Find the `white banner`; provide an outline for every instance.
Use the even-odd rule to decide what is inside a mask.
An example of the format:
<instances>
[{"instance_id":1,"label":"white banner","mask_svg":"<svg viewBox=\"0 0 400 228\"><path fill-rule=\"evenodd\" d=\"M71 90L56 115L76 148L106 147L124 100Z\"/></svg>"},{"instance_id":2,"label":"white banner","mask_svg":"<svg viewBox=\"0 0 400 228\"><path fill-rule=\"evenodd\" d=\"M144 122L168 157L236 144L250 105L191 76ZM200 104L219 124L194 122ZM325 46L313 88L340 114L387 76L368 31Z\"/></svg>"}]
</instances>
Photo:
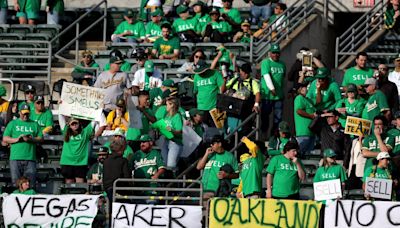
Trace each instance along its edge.
<instances>
[{"instance_id":1,"label":"white banner","mask_svg":"<svg viewBox=\"0 0 400 228\"><path fill-rule=\"evenodd\" d=\"M83 227L90 227L97 213L98 208L97 206L98 196L94 195L34 195L12 194L4 197L2 207L4 218L5 227L11 227L15 228L22 227Z\"/></svg>"},{"instance_id":2,"label":"white banner","mask_svg":"<svg viewBox=\"0 0 400 228\"><path fill-rule=\"evenodd\" d=\"M154 227L166 227L175 228L180 227L201 228L202 212L202 206L163 205L152 205L132 204L114 203L112 205L112 219L111 223L113 228L120 228L137 227L141 228Z\"/></svg>"},{"instance_id":3,"label":"white banner","mask_svg":"<svg viewBox=\"0 0 400 228\"><path fill-rule=\"evenodd\" d=\"M183 151L181 155L181 157L188 157L198 146L202 140L202 139L191 127L187 126L183 126Z\"/></svg>"},{"instance_id":4,"label":"white banner","mask_svg":"<svg viewBox=\"0 0 400 228\"><path fill-rule=\"evenodd\" d=\"M103 108L103 102L105 94L104 89L103 89L76 84L64 82L62 90L61 99L62 102L59 106L59 113L67 116L71 116L82 119L93 120L100 121Z\"/></svg>"},{"instance_id":5,"label":"white banner","mask_svg":"<svg viewBox=\"0 0 400 228\"><path fill-rule=\"evenodd\" d=\"M326 205L325 212L324 223L325 227L337 227L341 228L348 227L356 228L375 227L385 228L389 227L400 226L400 202L382 201L362 201L342 200L338 200L330 204Z\"/></svg>"},{"instance_id":6,"label":"white banner","mask_svg":"<svg viewBox=\"0 0 400 228\"><path fill-rule=\"evenodd\" d=\"M319 201L333 199L341 198L342 196L341 186L340 179L334 179L336 180L331 180L313 183L315 200Z\"/></svg>"},{"instance_id":7,"label":"white banner","mask_svg":"<svg viewBox=\"0 0 400 228\"><path fill-rule=\"evenodd\" d=\"M365 193L370 195L371 197L376 198L382 199L386 199L390 200L391 199L392 189L392 180L386 179L381 179L368 177L366 178L365 189Z\"/></svg>"}]
</instances>

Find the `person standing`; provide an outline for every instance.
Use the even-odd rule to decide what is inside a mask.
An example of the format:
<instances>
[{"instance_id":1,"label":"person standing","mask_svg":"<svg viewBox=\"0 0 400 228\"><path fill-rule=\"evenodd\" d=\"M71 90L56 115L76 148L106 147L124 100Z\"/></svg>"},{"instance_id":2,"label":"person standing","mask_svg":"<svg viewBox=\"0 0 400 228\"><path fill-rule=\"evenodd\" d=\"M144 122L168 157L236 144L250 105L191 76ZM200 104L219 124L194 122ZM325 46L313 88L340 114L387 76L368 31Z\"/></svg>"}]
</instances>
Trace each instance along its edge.
<instances>
[{"instance_id":1,"label":"person standing","mask_svg":"<svg viewBox=\"0 0 400 228\"><path fill-rule=\"evenodd\" d=\"M45 108L44 101L44 97L42 96L35 96L34 101L34 110L30 115L30 119L38 123L43 135L47 135L51 133L53 129L53 125L54 125L52 112L48 109Z\"/></svg>"},{"instance_id":2,"label":"person standing","mask_svg":"<svg viewBox=\"0 0 400 228\"><path fill-rule=\"evenodd\" d=\"M6 0L0 0L0 24L7 24L8 5L8 1Z\"/></svg>"},{"instance_id":3,"label":"person standing","mask_svg":"<svg viewBox=\"0 0 400 228\"><path fill-rule=\"evenodd\" d=\"M347 88L346 95L347 97L343 98L336 103L336 107L335 108L340 114L340 116L339 121L343 128L346 124L346 120L347 116L361 117L362 111L365 105L365 101L364 99L360 99L357 97L358 93L357 85L350 83Z\"/></svg>"},{"instance_id":4,"label":"person standing","mask_svg":"<svg viewBox=\"0 0 400 228\"><path fill-rule=\"evenodd\" d=\"M364 85L366 80L373 77L374 71L370 68L366 66L368 58L368 57L367 53L363 52L359 52L356 56L356 61L355 59L356 66L347 69L345 72L343 79L342 86L346 88L351 83L352 83L358 86L359 90L363 84Z\"/></svg>"},{"instance_id":5,"label":"person standing","mask_svg":"<svg viewBox=\"0 0 400 228\"><path fill-rule=\"evenodd\" d=\"M254 25L256 25L263 21L268 19L271 15L271 0L244 0L245 2L250 4L251 18L252 18L251 23Z\"/></svg>"},{"instance_id":6,"label":"person standing","mask_svg":"<svg viewBox=\"0 0 400 228\"><path fill-rule=\"evenodd\" d=\"M36 24L38 19L39 19L39 13L41 4L41 0L13 0L14 2L14 9L17 13L16 15L19 19L19 23L22 24L28 24L32 25Z\"/></svg>"},{"instance_id":7,"label":"person standing","mask_svg":"<svg viewBox=\"0 0 400 228\"><path fill-rule=\"evenodd\" d=\"M4 132L3 137L3 142L10 144L11 148L10 153L10 171L11 175L12 183L16 183L17 179L23 176L27 177L30 180L31 186L35 186L36 182L36 144L43 141L43 136L39 126L37 123L29 119L30 112L30 108L27 104L23 104L20 109L19 113L20 117L19 118L8 123Z\"/></svg>"},{"instance_id":8,"label":"person standing","mask_svg":"<svg viewBox=\"0 0 400 228\"><path fill-rule=\"evenodd\" d=\"M46 4L47 20L47 24L60 24L60 19L64 14L64 1L62 0L46 0Z\"/></svg>"},{"instance_id":9,"label":"person standing","mask_svg":"<svg viewBox=\"0 0 400 228\"><path fill-rule=\"evenodd\" d=\"M74 67L74 69L71 74L74 83L81 84L82 84L84 80L89 86L93 86L95 79L96 81L96 76L97 70L95 69L85 69L88 68L99 68L99 65L94 61L92 52L88 50L85 50L82 54L82 60L79 65Z\"/></svg>"},{"instance_id":10,"label":"person standing","mask_svg":"<svg viewBox=\"0 0 400 228\"><path fill-rule=\"evenodd\" d=\"M387 99L387 101L390 106L391 113L393 114L399 110L399 103L398 90L396 84L388 80L388 67L384 64L380 64L378 67L378 73L374 76L377 81L378 88L383 92Z\"/></svg>"},{"instance_id":11,"label":"person standing","mask_svg":"<svg viewBox=\"0 0 400 228\"><path fill-rule=\"evenodd\" d=\"M388 80L396 84L398 93L399 93L398 96L400 100L400 53L399 55L394 61L394 65L395 67L393 71L389 73Z\"/></svg>"},{"instance_id":12,"label":"person standing","mask_svg":"<svg viewBox=\"0 0 400 228\"><path fill-rule=\"evenodd\" d=\"M368 120L373 121L376 116L383 114L387 120L390 120L390 110L389 105L388 105L386 96L384 95L382 91L377 89L377 80L373 78L370 78L366 80L364 85L366 93L370 96L369 97L362 112L362 118Z\"/></svg>"}]
</instances>

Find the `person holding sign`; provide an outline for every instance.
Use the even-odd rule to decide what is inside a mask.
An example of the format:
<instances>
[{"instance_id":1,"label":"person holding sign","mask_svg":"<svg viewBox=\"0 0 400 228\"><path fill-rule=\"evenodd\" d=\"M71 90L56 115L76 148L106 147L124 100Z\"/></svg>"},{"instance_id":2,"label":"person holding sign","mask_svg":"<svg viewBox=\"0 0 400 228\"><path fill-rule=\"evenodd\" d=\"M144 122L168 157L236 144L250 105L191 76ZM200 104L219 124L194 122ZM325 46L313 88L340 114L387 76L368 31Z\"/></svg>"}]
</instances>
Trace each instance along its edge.
<instances>
[{"instance_id":1,"label":"person holding sign","mask_svg":"<svg viewBox=\"0 0 400 228\"><path fill-rule=\"evenodd\" d=\"M64 141L62 149L60 164L61 166L61 172L65 179L65 183L83 183L85 179L87 172L88 161L89 155L89 144L94 134L95 122L92 122L83 127L79 119L71 118L67 125L64 115L59 114L59 118L60 128L62 129L62 133L64 137Z\"/></svg>"},{"instance_id":2,"label":"person holding sign","mask_svg":"<svg viewBox=\"0 0 400 228\"><path fill-rule=\"evenodd\" d=\"M288 142L285 146L283 150L283 154L281 155L274 156L271 160L267 168L267 175L266 180L267 188L266 192L267 198L282 199L299 199L300 181L303 181L305 178L305 174L303 166L301 162L297 157L297 153L299 148L297 142Z\"/></svg>"},{"instance_id":3,"label":"person holding sign","mask_svg":"<svg viewBox=\"0 0 400 228\"><path fill-rule=\"evenodd\" d=\"M377 155L376 159L378 160L378 164L369 167L365 170L363 178L363 189L365 192L366 188L365 183L368 177L380 179L392 179L392 174L391 174L389 166L390 162L390 156L388 152L381 152ZM398 180L393 180L394 187L398 185ZM369 194L365 194L365 196L368 200L372 198L370 196ZM392 197L394 197L394 194L392 194Z\"/></svg>"},{"instance_id":4,"label":"person holding sign","mask_svg":"<svg viewBox=\"0 0 400 228\"><path fill-rule=\"evenodd\" d=\"M361 117L362 111L364 107L365 103L365 100L361 99L357 99L358 91L357 86L354 84L350 83L347 88L346 95L347 97L342 99L337 102L335 108L340 114L339 118L339 122L344 128L346 125L346 120L347 116Z\"/></svg>"}]
</instances>

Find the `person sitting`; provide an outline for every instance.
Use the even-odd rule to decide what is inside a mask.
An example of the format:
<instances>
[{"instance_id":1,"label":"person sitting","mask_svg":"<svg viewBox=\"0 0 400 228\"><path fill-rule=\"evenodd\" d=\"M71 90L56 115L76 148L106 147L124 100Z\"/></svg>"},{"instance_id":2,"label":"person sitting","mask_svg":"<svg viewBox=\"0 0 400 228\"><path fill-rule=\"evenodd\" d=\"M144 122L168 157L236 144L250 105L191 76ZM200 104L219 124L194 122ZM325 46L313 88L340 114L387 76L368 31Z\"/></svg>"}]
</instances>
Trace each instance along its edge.
<instances>
[{"instance_id":1,"label":"person sitting","mask_svg":"<svg viewBox=\"0 0 400 228\"><path fill-rule=\"evenodd\" d=\"M178 36L182 42L196 42L198 38L198 36L196 32L197 28L198 19L190 16L188 7L184 5L179 5L176 10L176 11L179 16L179 18L175 20L174 21L172 25L173 30Z\"/></svg>"},{"instance_id":2,"label":"person sitting","mask_svg":"<svg viewBox=\"0 0 400 228\"><path fill-rule=\"evenodd\" d=\"M282 3L277 3L274 9L274 14L270 17L268 22L270 29L271 32L272 30L272 39L275 39L277 33L282 30L286 29L287 25L287 18L283 14L284 12L287 8L286 4Z\"/></svg>"},{"instance_id":3,"label":"person sitting","mask_svg":"<svg viewBox=\"0 0 400 228\"><path fill-rule=\"evenodd\" d=\"M207 10L207 6L203 1L199 0L192 5L194 14L194 19L195 17L198 21L197 32L204 31L205 31L205 28L207 25L211 20L210 16L207 14L208 8Z\"/></svg>"},{"instance_id":4,"label":"person sitting","mask_svg":"<svg viewBox=\"0 0 400 228\"><path fill-rule=\"evenodd\" d=\"M134 81L133 79L132 86L133 94L137 94L140 91L148 91L153 88L160 87L162 83L162 79L154 77L153 74L156 70L154 66L154 62L150 60L145 61L144 69L137 70L134 75Z\"/></svg>"},{"instance_id":5,"label":"person sitting","mask_svg":"<svg viewBox=\"0 0 400 228\"><path fill-rule=\"evenodd\" d=\"M111 37L111 40L115 43L121 42L138 43L142 42L142 41L145 36L145 27L142 21L138 20L135 21L134 16L134 11L129 9L125 11L124 16L125 21L124 21L119 24Z\"/></svg>"},{"instance_id":6,"label":"person sitting","mask_svg":"<svg viewBox=\"0 0 400 228\"><path fill-rule=\"evenodd\" d=\"M162 33L162 37L158 38L154 43L153 45L152 54L155 58L160 59L170 59L175 60L179 58L180 54L180 41L178 37L171 35L171 25L168 23L163 23L161 26Z\"/></svg>"},{"instance_id":7,"label":"person sitting","mask_svg":"<svg viewBox=\"0 0 400 228\"><path fill-rule=\"evenodd\" d=\"M127 61L124 60L124 56L121 51L117 49L113 49L110 53L109 56L111 61L111 58L116 57L120 58L122 61L120 68L120 71L128 73L129 72L131 72L131 64ZM111 63L110 62L105 65L103 70L106 71L110 70Z\"/></svg>"},{"instance_id":8,"label":"person sitting","mask_svg":"<svg viewBox=\"0 0 400 228\"><path fill-rule=\"evenodd\" d=\"M230 24L223 20L220 20L220 12L217 8L213 8L209 13L211 20L206 26L204 31L201 31L203 35L203 41L206 42L219 42L223 43L228 41L229 37L229 33L232 32L232 28Z\"/></svg>"},{"instance_id":9,"label":"person sitting","mask_svg":"<svg viewBox=\"0 0 400 228\"><path fill-rule=\"evenodd\" d=\"M146 24L145 40L144 41L148 43L152 43L159 38L162 37L162 33L161 26L163 19L163 13L161 9L157 9L152 12L151 13L151 21Z\"/></svg>"},{"instance_id":10,"label":"person sitting","mask_svg":"<svg viewBox=\"0 0 400 228\"><path fill-rule=\"evenodd\" d=\"M111 111L108 115L106 121L107 121L107 125L106 130L112 130L112 131L118 128L123 129L121 130L127 131L127 130L129 126L129 114L127 110L126 103L124 99L119 99L117 102L116 107L117 105L116 109Z\"/></svg>"},{"instance_id":11,"label":"person sitting","mask_svg":"<svg viewBox=\"0 0 400 228\"><path fill-rule=\"evenodd\" d=\"M14 190L12 194L19 194L30 195L34 195L38 194L34 190L30 188L30 184L29 179L23 176L16 181L16 185L18 189Z\"/></svg>"},{"instance_id":12,"label":"person sitting","mask_svg":"<svg viewBox=\"0 0 400 228\"><path fill-rule=\"evenodd\" d=\"M240 31L235 34L233 38L233 42L248 43L250 43L252 34L250 27L250 22L249 24L248 20L244 20L241 25L241 31Z\"/></svg>"},{"instance_id":13,"label":"person sitting","mask_svg":"<svg viewBox=\"0 0 400 228\"><path fill-rule=\"evenodd\" d=\"M93 54L90 50L85 50L82 54L82 60L78 66L74 67L74 69L71 74L74 83L81 84L82 84L84 80L89 86L93 85L96 78L97 69L84 69L87 68L99 68L99 66L95 61L93 58Z\"/></svg>"},{"instance_id":14,"label":"person sitting","mask_svg":"<svg viewBox=\"0 0 400 228\"><path fill-rule=\"evenodd\" d=\"M97 162L91 166L87 174L87 183L91 185L102 185L103 175L103 164L104 160L108 157L109 153L109 148L105 147L101 147L98 149L97 156Z\"/></svg>"},{"instance_id":15,"label":"person sitting","mask_svg":"<svg viewBox=\"0 0 400 228\"><path fill-rule=\"evenodd\" d=\"M259 27L259 28L255 33L254 31L253 37L258 40L260 40L264 38L267 34L268 33L268 29L267 29L269 24L268 23L268 19L264 20L263 20L261 27Z\"/></svg>"},{"instance_id":16,"label":"person sitting","mask_svg":"<svg viewBox=\"0 0 400 228\"><path fill-rule=\"evenodd\" d=\"M232 5L233 0L222 0L223 4L223 6L224 7L220 8L221 18L229 24L230 24L232 28L234 31L240 29L240 25L242 21L242 19L239 11L237 8L233 8Z\"/></svg>"}]
</instances>

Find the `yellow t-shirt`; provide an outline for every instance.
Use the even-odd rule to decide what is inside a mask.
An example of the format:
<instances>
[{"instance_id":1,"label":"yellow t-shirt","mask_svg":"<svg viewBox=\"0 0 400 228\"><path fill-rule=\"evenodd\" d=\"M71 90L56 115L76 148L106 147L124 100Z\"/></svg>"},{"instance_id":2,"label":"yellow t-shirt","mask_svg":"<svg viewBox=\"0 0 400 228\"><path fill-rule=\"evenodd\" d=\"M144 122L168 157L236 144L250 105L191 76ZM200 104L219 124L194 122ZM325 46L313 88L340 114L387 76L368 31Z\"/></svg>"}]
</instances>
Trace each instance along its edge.
<instances>
[{"instance_id":1,"label":"yellow t-shirt","mask_svg":"<svg viewBox=\"0 0 400 228\"><path fill-rule=\"evenodd\" d=\"M0 103L0 113L7 112L9 106L9 102L8 101L4 101L1 105Z\"/></svg>"},{"instance_id":2,"label":"yellow t-shirt","mask_svg":"<svg viewBox=\"0 0 400 228\"><path fill-rule=\"evenodd\" d=\"M111 124L111 130L115 130L116 128L120 128L124 130L125 131L127 131L128 127L129 126L125 126L122 121L121 118L117 118L116 115L116 110L112 110L108 115L106 120L107 124ZM128 123L129 121L129 113L127 112L126 111L123 117Z\"/></svg>"}]
</instances>

